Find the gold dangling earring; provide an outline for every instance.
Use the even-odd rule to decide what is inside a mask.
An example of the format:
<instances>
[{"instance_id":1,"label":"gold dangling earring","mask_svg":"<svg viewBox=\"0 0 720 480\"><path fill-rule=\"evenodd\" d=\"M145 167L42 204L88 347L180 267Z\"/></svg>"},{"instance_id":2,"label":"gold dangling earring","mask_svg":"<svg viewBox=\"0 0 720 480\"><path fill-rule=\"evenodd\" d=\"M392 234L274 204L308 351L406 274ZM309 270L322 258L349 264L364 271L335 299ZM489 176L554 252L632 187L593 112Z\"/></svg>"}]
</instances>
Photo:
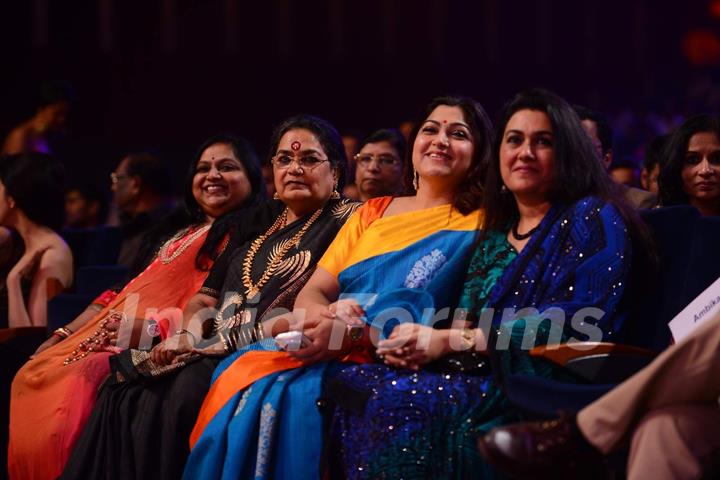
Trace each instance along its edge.
<instances>
[{"instance_id":1,"label":"gold dangling earring","mask_svg":"<svg viewBox=\"0 0 720 480\"><path fill-rule=\"evenodd\" d=\"M273 199L275 200L279 200L280 198L279 194L276 191L273 195Z\"/></svg>"},{"instance_id":2,"label":"gold dangling earring","mask_svg":"<svg viewBox=\"0 0 720 480\"><path fill-rule=\"evenodd\" d=\"M416 192L418 190L419 186L419 175L416 170L413 170L413 186Z\"/></svg>"},{"instance_id":3,"label":"gold dangling earring","mask_svg":"<svg viewBox=\"0 0 720 480\"><path fill-rule=\"evenodd\" d=\"M330 197L332 199L340 199L341 197L338 191L337 190L338 186L338 182L339 181L335 180L333 191Z\"/></svg>"}]
</instances>

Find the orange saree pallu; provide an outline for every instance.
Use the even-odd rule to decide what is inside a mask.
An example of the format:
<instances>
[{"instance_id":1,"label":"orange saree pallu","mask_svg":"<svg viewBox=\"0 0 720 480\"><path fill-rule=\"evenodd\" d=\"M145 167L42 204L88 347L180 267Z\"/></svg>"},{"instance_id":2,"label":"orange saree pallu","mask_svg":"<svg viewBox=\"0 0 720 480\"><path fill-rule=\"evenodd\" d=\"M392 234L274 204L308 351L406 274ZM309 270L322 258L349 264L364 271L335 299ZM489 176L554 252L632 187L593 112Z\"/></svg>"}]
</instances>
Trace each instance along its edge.
<instances>
[{"instance_id":1,"label":"orange saree pallu","mask_svg":"<svg viewBox=\"0 0 720 480\"><path fill-rule=\"evenodd\" d=\"M209 226L189 230L168 242L146 270L129 282L119 295L69 338L42 352L25 364L15 377L12 386L10 412L10 438L8 454L8 469L12 479L54 479L60 475L75 443L83 428L94 405L98 389L109 373L109 351L103 351L100 346L89 338L102 340L102 323L107 317L123 315L142 321L151 316L157 320L163 331L172 330L172 325L188 301L200 288L208 271L199 271L195 265L195 258L206 237ZM124 327L120 326L121 338Z\"/></svg>"}]
</instances>

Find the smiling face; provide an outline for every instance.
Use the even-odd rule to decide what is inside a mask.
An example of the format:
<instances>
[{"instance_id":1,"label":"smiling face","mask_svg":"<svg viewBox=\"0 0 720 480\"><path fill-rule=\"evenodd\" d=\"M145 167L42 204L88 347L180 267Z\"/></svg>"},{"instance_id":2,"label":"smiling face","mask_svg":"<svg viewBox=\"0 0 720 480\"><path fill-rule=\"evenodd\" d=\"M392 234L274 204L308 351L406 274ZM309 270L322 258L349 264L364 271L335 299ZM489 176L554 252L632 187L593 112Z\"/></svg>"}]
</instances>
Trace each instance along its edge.
<instances>
[{"instance_id":1,"label":"smiling face","mask_svg":"<svg viewBox=\"0 0 720 480\"><path fill-rule=\"evenodd\" d=\"M689 140L683 168L681 172L683 189L688 196L691 204L708 213L720 214L720 140L714 132L700 132L693 135Z\"/></svg>"},{"instance_id":2,"label":"smiling face","mask_svg":"<svg viewBox=\"0 0 720 480\"><path fill-rule=\"evenodd\" d=\"M245 168L228 144L218 143L210 146L203 151L196 166L192 184L193 195L205 214L211 218L216 218L229 211L239 206L250 196L251 186Z\"/></svg>"},{"instance_id":3,"label":"smiling face","mask_svg":"<svg viewBox=\"0 0 720 480\"><path fill-rule=\"evenodd\" d=\"M321 207L331 196L337 177L337 171L331 164L325 151L315 135L311 131L304 129L291 129L281 137L274 157L273 170L275 187L280 200L288 206L298 217L317 209ZM277 159L291 159L290 163L285 165ZM315 165L310 165L310 160ZM306 166L300 164L305 162Z\"/></svg>"},{"instance_id":4,"label":"smiling face","mask_svg":"<svg viewBox=\"0 0 720 480\"><path fill-rule=\"evenodd\" d=\"M462 109L454 106L441 105L436 107L420 127L418 134L414 142L412 158L413 165L420 178L420 189L424 182L444 183L448 189L452 190L464 179L471 165L474 152L474 144L470 128L465 120Z\"/></svg>"},{"instance_id":5,"label":"smiling face","mask_svg":"<svg viewBox=\"0 0 720 480\"><path fill-rule=\"evenodd\" d=\"M500 162L500 172L505 186L518 198L522 198L536 202L547 202L547 194L554 181L554 133L549 117L543 111L529 110L519 110L509 120L504 130L499 152Z\"/></svg>"}]
</instances>

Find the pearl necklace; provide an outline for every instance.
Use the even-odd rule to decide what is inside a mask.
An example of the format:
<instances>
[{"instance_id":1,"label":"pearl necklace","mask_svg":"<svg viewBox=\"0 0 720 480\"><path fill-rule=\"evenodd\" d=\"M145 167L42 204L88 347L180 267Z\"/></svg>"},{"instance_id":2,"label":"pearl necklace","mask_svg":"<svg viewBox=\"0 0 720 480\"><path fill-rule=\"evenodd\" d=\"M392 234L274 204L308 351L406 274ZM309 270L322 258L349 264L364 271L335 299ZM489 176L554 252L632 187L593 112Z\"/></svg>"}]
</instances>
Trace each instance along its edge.
<instances>
[{"instance_id":1,"label":"pearl necklace","mask_svg":"<svg viewBox=\"0 0 720 480\"><path fill-rule=\"evenodd\" d=\"M271 253L268 263L263 274L257 283L253 283L251 276L252 266L255 256L267 238L281 229L287 221L288 210L286 207L283 212L276 220L266 233L253 240L243 263L242 279L246 292L248 298L253 298L258 293L274 274L280 265L284 257L290 249L298 244L305 233L321 214L323 209L318 209L308 220L300 230L288 242L284 242L280 249Z\"/></svg>"},{"instance_id":2,"label":"pearl necklace","mask_svg":"<svg viewBox=\"0 0 720 480\"><path fill-rule=\"evenodd\" d=\"M185 229L174 236L161 247L158 253L158 257L162 262L164 264L169 264L185 251L195 240L201 236L211 228L210 223L200 228L192 234L187 237L178 248L176 248L172 254L167 255L171 245L181 238L186 235L189 229Z\"/></svg>"}]
</instances>

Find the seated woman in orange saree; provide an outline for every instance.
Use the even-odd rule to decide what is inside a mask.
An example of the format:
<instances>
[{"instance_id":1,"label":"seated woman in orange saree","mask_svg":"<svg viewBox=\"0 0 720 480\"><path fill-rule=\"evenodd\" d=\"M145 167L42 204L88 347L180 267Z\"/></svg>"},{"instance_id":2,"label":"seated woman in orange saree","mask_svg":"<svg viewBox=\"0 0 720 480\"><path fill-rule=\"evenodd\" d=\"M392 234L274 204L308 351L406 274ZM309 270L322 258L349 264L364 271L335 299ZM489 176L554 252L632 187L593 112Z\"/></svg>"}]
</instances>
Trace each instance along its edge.
<instances>
[{"instance_id":1,"label":"seated woman in orange saree","mask_svg":"<svg viewBox=\"0 0 720 480\"><path fill-rule=\"evenodd\" d=\"M255 155L247 142L226 135L210 138L202 147L187 175L184 212L178 212L166 221L176 221L184 217L185 227L164 244L151 264L139 275L128 283L118 296L69 338L39 353L18 372L12 387L8 468L13 479L56 479L61 473L73 446L93 407L99 386L109 373L109 357L120 349L117 345L129 346L124 336L140 337L146 340L159 332L172 334L174 318L203 283L213 261L233 226L233 241L244 242L244 236L253 233L257 222L245 222L247 227L237 222L251 214L250 209L264 196L259 166ZM118 322L124 318L137 318L135 322ZM153 317L156 322L145 320Z\"/></svg>"}]
</instances>

